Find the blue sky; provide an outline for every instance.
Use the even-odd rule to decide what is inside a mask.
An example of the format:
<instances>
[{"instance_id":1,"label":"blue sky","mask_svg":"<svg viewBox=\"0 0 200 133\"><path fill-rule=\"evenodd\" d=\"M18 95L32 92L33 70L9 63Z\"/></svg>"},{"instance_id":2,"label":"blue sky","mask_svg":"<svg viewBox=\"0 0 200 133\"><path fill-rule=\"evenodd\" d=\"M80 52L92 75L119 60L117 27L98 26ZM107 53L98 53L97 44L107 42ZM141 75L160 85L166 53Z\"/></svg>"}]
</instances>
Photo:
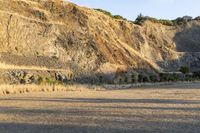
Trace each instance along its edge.
<instances>
[{"instance_id":1,"label":"blue sky","mask_svg":"<svg viewBox=\"0 0 200 133\"><path fill-rule=\"evenodd\" d=\"M200 16L200 0L68 0L79 5L88 7L93 8L99 8L107 10L113 13L113 14L117 14L121 15L126 18L133 20L136 18L139 13L141 13L146 16L150 16L158 18L173 19L186 15L193 16L193 17Z\"/></svg>"}]
</instances>

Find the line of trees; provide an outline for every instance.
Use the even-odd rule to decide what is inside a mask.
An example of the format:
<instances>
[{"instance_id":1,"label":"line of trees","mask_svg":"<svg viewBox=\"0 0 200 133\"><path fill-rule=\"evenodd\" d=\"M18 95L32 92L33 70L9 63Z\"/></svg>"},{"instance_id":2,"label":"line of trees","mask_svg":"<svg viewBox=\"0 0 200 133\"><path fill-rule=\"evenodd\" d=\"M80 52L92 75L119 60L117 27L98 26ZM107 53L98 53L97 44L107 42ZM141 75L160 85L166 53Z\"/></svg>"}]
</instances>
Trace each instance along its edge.
<instances>
[{"instance_id":1,"label":"line of trees","mask_svg":"<svg viewBox=\"0 0 200 133\"><path fill-rule=\"evenodd\" d=\"M176 18L178 19L173 20L161 19L157 19L152 17L146 16L141 15L143 14L139 14L134 23L140 25L141 25L146 21L150 21L156 23L160 23L164 25L172 26L177 25L181 25L193 20L200 20L200 16L193 19L191 16L185 16Z\"/></svg>"},{"instance_id":2,"label":"line of trees","mask_svg":"<svg viewBox=\"0 0 200 133\"><path fill-rule=\"evenodd\" d=\"M119 19L126 20L135 24L141 25L146 21L150 21L154 23L158 23L169 26L181 25L186 23L187 22L194 20L200 21L200 16L197 17L193 19L191 16L187 16L179 17L176 19L172 20L162 19L158 19L153 17L147 16L145 16L141 14L139 14L135 21L128 20L125 18L119 15L114 15L110 12L102 9L94 9L97 11L104 13L104 14L109 16L110 17L115 19Z\"/></svg>"}]
</instances>

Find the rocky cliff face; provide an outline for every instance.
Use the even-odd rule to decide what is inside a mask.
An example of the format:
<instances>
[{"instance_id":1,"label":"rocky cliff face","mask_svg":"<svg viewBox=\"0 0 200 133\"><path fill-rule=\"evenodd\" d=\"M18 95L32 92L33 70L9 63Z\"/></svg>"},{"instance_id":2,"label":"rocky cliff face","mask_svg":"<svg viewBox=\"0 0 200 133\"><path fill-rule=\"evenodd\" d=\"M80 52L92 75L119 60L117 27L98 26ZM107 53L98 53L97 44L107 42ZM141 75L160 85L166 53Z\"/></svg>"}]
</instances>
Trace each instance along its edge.
<instances>
[{"instance_id":1,"label":"rocky cliff face","mask_svg":"<svg viewBox=\"0 0 200 133\"><path fill-rule=\"evenodd\" d=\"M52 71L70 71L77 80L82 80L91 76L94 80L96 75L102 75L113 78L116 72L137 71L144 71L149 73L153 73L161 71L176 71L182 66L186 65L196 72L200 67L200 22L196 21L192 21L182 26L165 26L161 24L149 22L148 21L142 26L136 25L130 22L124 20L114 19L100 12L73 4L68 2L62 2L60 5L51 0L0 0L0 55L1 69L12 70L17 68L23 70L34 68L35 71Z\"/></svg>"}]
</instances>

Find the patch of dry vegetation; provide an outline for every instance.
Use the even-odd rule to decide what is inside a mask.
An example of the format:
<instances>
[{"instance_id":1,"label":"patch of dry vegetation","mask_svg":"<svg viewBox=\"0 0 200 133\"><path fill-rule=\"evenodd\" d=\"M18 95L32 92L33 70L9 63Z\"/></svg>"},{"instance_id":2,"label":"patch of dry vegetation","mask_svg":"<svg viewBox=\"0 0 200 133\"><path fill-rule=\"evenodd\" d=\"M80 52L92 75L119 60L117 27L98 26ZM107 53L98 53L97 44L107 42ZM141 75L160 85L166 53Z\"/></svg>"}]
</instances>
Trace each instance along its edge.
<instances>
[{"instance_id":1,"label":"patch of dry vegetation","mask_svg":"<svg viewBox=\"0 0 200 133\"><path fill-rule=\"evenodd\" d=\"M7 69L21 70L36 70L51 71L66 71L68 70L60 69L54 69L41 66L21 66L9 64L3 63L5 62L0 62L0 69L4 69L9 70Z\"/></svg>"},{"instance_id":2,"label":"patch of dry vegetation","mask_svg":"<svg viewBox=\"0 0 200 133\"><path fill-rule=\"evenodd\" d=\"M61 92L70 91L80 91L95 90L93 91L103 90L103 87L91 85L64 85L66 86L62 85L0 85L0 95L17 94L25 93L38 92L59 92L63 91Z\"/></svg>"}]
</instances>

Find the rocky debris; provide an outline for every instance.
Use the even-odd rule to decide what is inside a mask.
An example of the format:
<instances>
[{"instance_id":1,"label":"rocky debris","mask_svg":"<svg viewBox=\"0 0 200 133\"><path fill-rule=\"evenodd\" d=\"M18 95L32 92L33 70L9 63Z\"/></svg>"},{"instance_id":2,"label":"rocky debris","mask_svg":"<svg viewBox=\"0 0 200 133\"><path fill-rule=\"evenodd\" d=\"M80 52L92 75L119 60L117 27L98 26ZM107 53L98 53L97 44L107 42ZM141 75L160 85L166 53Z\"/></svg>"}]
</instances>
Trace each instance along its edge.
<instances>
[{"instance_id":1,"label":"rocky debris","mask_svg":"<svg viewBox=\"0 0 200 133\"><path fill-rule=\"evenodd\" d=\"M11 71L7 73L8 77L10 78L11 84L33 84L33 83L37 84L38 82L38 80L39 76L32 73L28 73L25 71L21 70L17 70L15 71Z\"/></svg>"},{"instance_id":2,"label":"rocky debris","mask_svg":"<svg viewBox=\"0 0 200 133\"><path fill-rule=\"evenodd\" d=\"M67 76L59 72L58 72L56 73L55 74L55 79L60 82L66 84L71 80L73 79L71 77L67 77Z\"/></svg>"},{"instance_id":3,"label":"rocky debris","mask_svg":"<svg viewBox=\"0 0 200 133\"><path fill-rule=\"evenodd\" d=\"M65 72L51 71L36 71L18 70L10 70L4 73L4 78L10 79L8 80L9 84L40 84L44 83L51 84L53 83L66 84L70 82L75 81L72 73L68 72L63 73Z\"/></svg>"}]
</instances>

